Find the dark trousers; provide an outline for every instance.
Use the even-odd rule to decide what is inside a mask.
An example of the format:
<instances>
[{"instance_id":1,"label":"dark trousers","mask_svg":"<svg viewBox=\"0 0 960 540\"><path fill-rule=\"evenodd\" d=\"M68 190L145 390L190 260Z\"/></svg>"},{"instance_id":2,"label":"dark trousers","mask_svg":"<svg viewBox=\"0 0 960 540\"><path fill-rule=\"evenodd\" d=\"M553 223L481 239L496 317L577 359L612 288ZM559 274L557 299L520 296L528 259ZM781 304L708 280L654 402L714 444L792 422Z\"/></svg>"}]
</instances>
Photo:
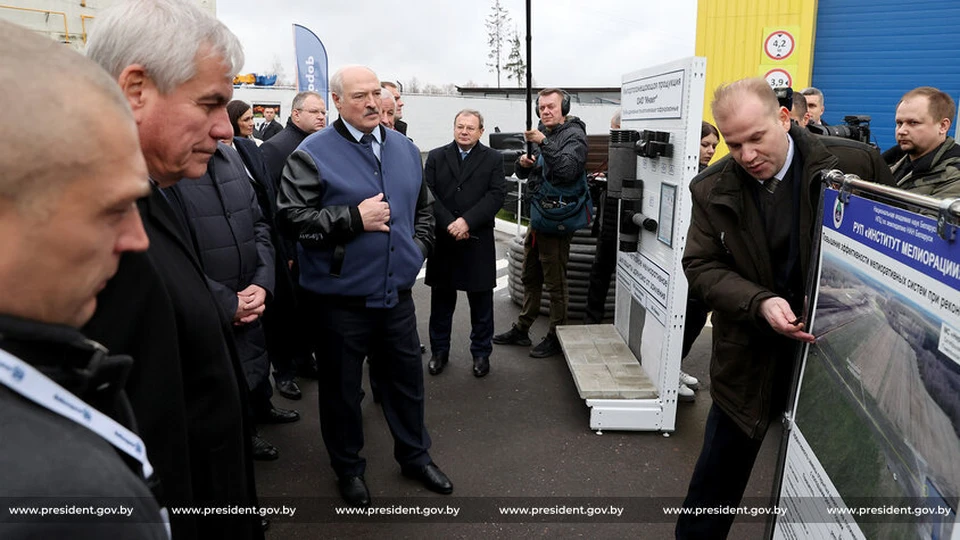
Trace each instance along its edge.
<instances>
[{"instance_id":1,"label":"dark trousers","mask_svg":"<svg viewBox=\"0 0 960 540\"><path fill-rule=\"evenodd\" d=\"M269 378L264 377L258 384L249 390L250 401L250 408L255 417L267 415L273 407L271 400L273 393Z\"/></svg>"},{"instance_id":2,"label":"dark trousers","mask_svg":"<svg viewBox=\"0 0 960 540\"><path fill-rule=\"evenodd\" d=\"M703 448L696 464L684 503L683 508L714 508L724 506L739 506L763 439L752 439L739 428L717 405L712 404L706 423ZM681 515L677 523L675 532L677 540L694 539L725 539L736 515Z\"/></svg>"},{"instance_id":3,"label":"dark trousers","mask_svg":"<svg viewBox=\"0 0 960 540\"><path fill-rule=\"evenodd\" d=\"M311 346L306 338L310 333L305 324L299 304L296 282L298 278L296 267L288 269L287 262L278 257L276 264L276 284L272 301L268 306L263 318L263 323L270 360L274 368L274 377L278 382L293 380L299 368L307 368L312 362L310 356Z\"/></svg>"},{"instance_id":4,"label":"dark trousers","mask_svg":"<svg viewBox=\"0 0 960 540\"><path fill-rule=\"evenodd\" d=\"M521 281L524 286L523 303L516 328L525 332L529 330L540 313L541 298L544 288L550 295L550 333L554 334L557 326L567 324L567 308L569 293L566 272L571 242L571 235L548 235L535 231L531 228L527 230L524 242L524 260L521 272Z\"/></svg>"},{"instance_id":5,"label":"dark trousers","mask_svg":"<svg viewBox=\"0 0 960 540\"><path fill-rule=\"evenodd\" d=\"M709 311L705 304L692 296L688 292L685 317L681 359L685 359L689 352L705 325Z\"/></svg>"},{"instance_id":6,"label":"dark trousers","mask_svg":"<svg viewBox=\"0 0 960 540\"><path fill-rule=\"evenodd\" d=\"M494 332L493 311L493 289L481 291L467 291L471 319L470 350L473 357L490 356L492 350L492 337ZM431 290L431 310L429 324L431 350L433 354L449 352L452 328L452 319L457 301L457 290L453 289L433 286Z\"/></svg>"},{"instance_id":7,"label":"dark trousers","mask_svg":"<svg viewBox=\"0 0 960 540\"><path fill-rule=\"evenodd\" d=\"M596 255L591 268L588 285L585 314L585 322L589 324L600 324L604 317L605 306L612 277L616 269L618 244L617 234L618 210L618 199L608 196L605 191L603 196L599 235L597 240Z\"/></svg>"},{"instance_id":8,"label":"dark trousers","mask_svg":"<svg viewBox=\"0 0 960 540\"><path fill-rule=\"evenodd\" d=\"M318 352L319 385L318 389L321 432L335 472L339 477L362 475L365 470L365 459L359 455L364 443L361 409L361 385L364 359L369 357L371 381L377 386L386 420L394 439L394 457L401 466L423 466L431 461L428 452L431 442L424 423L424 394L423 371L414 302L408 290L393 308L379 309L348 305L337 300L306 293L314 328L312 333Z\"/></svg>"}]
</instances>

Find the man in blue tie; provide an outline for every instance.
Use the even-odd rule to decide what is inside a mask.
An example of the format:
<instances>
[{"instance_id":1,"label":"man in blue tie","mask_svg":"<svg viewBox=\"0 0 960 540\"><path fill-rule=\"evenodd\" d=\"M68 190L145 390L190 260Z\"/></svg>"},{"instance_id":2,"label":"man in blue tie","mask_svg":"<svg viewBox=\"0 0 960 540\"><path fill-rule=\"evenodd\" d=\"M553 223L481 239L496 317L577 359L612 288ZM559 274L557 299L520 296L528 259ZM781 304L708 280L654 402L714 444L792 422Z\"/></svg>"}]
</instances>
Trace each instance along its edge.
<instances>
[{"instance_id":1,"label":"man in blue tie","mask_svg":"<svg viewBox=\"0 0 960 540\"><path fill-rule=\"evenodd\" d=\"M436 198L434 209L437 242L435 252L428 261L425 283L431 287L430 340L432 356L427 368L432 376L442 372L449 359L452 318L456 305L458 291L466 291L470 307L472 329L470 350L473 361L473 372L476 377L483 377L489 373L493 331L493 289L496 283L496 254L494 236L494 217L503 204L506 189L501 154L479 142L483 132L483 116L477 111L465 108L456 115L454 123L454 141L431 151L426 160L424 178Z\"/></svg>"},{"instance_id":2,"label":"man in blue tie","mask_svg":"<svg viewBox=\"0 0 960 540\"><path fill-rule=\"evenodd\" d=\"M424 391L422 363L411 289L434 243L433 200L422 178L420 152L404 135L380 126L380 84L376 74L364 66L348 66L337 71L330 80L332 97L341 117L332 126L311 136L291 155L283 172L278 199L279 224L298 240L300 279L307 311L311 315L318 358L321 431L344 500L354 506L370 506L370 496L364 479L365 461L359 454L364 442L361 420L362 361L369 356L371 381L378 387L384 413L395 440L394 454L403 474L422 482L429 490L449 495L453 484L433 462L429 453L431 441L424 424Z\"/></svg>"}]
</instances>

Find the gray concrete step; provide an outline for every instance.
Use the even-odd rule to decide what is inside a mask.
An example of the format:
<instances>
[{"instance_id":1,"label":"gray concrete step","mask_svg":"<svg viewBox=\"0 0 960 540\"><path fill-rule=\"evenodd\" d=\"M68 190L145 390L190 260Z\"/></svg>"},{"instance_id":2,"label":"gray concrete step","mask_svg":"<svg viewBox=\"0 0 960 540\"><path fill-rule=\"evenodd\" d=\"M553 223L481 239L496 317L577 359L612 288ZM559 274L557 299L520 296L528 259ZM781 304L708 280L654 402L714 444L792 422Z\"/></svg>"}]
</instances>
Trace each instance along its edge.
<instances>
[{"instance_id":1,"label":"gray concrete step","mask_svg":"<svg viewBox=\"0 0 960 540\"><path fill-rule=\"evenodd\" d=\"M573 325L557 327L557 334L580 397L584 399L654 399L659 396L654 384L649 378L614 326L608 323L598 325Z\"/></svg>"}]
</instances>

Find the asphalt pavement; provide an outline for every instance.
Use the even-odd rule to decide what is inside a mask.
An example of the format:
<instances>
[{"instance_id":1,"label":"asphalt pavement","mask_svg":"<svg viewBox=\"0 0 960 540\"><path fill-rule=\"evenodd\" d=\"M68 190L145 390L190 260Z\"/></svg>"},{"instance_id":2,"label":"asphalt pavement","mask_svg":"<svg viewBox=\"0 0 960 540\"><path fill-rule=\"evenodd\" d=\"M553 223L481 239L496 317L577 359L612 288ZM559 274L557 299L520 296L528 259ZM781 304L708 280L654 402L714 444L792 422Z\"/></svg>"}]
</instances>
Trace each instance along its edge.
<instances>
[{"instance_id":1,"label":"asphalt pavement","mask_svg":"<svg viewBox=\"0 0 960 540\"><path fill-rule=\"evenodd\" d=\"M260 427L261 435L279 448L280 460L256 464L257 483L261 506L297 507L295 516L273 516L267 539L386 538L672 538L675 518L664 515L660 507L680 505L702 444L704 424L710 405L708 372L711 328L705 328L682 368L701 380L695 403L679 403L674 433L605 431L600 435L589 429L589 410L578 395L563 356L537 360L528 356L528 348L494 345L489 376L479 379L473 377L469 343L469 310L465 295L461 293L455 315L450 363L439 377L425 373L430 351L423 356L426 392L425 415L432 442L431 457L455 484L453 496L431 494L414 481L401 476L393 455L392 439L379 406L373 402L368 386L363 406L367 482L375 505L392 514L379 516L345 516L335 513L341 505L334 475L320 435L316 381L299 380L304 399L293 402L275 394L275 406L298 409L303 418L296 424ZM770 496L779 441L778 430L770 430L745 496L763 500ZM502 286L494 294L496 332L506 331L520 312ZM421 341L428 345L429 288L419 281L413 289ZM738 519L729 538L763 538L763 521ZM542 315L530 331L534 346L546 333L548 322ZM546 516L528 517L507 514L500 508L535 508ZM447 513L457 508L459 515L412 515L399 512L423 511L430 506ZM511 236L497 232L498 257L505 257ZM620 518L599 513L618 506L626 509Z\"/></svg>"}]
</instances>

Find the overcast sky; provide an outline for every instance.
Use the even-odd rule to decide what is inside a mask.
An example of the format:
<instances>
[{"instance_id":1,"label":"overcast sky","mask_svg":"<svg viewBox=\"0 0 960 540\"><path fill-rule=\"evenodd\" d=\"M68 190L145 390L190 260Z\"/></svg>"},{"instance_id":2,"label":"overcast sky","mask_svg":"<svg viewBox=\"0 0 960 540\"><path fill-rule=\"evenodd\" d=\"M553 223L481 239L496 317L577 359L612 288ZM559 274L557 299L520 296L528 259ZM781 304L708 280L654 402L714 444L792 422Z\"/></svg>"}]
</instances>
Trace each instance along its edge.
<instances>
[{"instance_id":1,"label":"overcast sky","mask_svg":"<svg viewBox=\"0 0 960 540\"><path fill-rule=\"evenodd\" d=\"M415 76L421 83L465 85L470 80L481 86L496 86L496 75L488 70L487 30L484 23L491 12L492 0L367 0L363 2L290 0L217 0L217 16L237 34L243 43L247 61L242 72L269 72L276 58L281 62L287 79L294 81L295 64L291 24L298 23L310 29L325 43L331 73L344 64L365 64L373 68L382 80L399 80L406 84ZM697 0L594 0L538 0L533 2L533 76L538 86L620 86L621 74L694 54ZM525 0L501 0L524 42L525 26ZM501 86L516 86L516 82L501 75Z\"/></svg>"}]
</instances>

